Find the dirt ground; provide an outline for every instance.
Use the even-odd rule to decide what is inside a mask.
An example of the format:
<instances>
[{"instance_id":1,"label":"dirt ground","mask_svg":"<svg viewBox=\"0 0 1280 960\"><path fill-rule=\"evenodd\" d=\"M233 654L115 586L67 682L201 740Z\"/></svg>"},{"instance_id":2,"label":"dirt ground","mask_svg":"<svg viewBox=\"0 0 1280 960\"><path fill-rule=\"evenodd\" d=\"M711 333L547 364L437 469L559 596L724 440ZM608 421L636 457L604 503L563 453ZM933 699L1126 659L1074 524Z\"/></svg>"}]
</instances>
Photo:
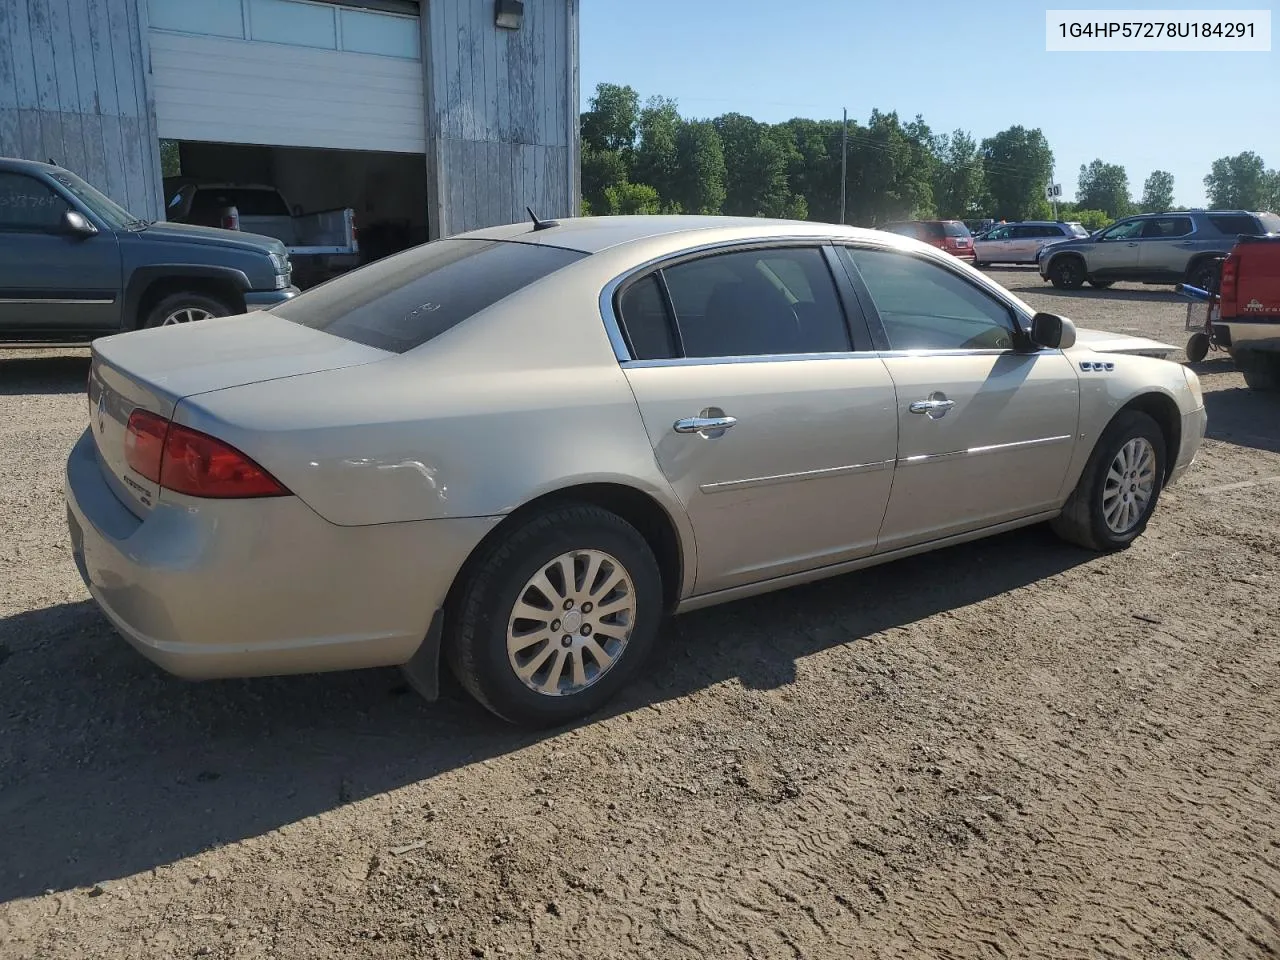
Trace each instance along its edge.
<instances>
[{"instance_id":1,"label":"dirt ground","mask_svg":"<svg viewBox=\"0 0 1280 960\"><path fill-rule=\"evenodd\" d=\"M1280 399L1247 392L1225 358L1198 364L1208 396L1210 435L1192 472L1165 495L1146 536L1127 552L1103 558L1065 546L1041 527L681 618L672 623L646 677L604 715L550 736L513 732L450 687L433 706L408 693L396 670L193 685L163 675L119 640L88 601L68 552L61 488L62 459L85 422L83 351L41 356L0 355L0 957L433 958L1276 957L1280 946ZM1183 343L1183 304L1162 288L1057 293L1027 269L991 271L1031 303L1090 325Z\"/></svg>"}]
</instances>

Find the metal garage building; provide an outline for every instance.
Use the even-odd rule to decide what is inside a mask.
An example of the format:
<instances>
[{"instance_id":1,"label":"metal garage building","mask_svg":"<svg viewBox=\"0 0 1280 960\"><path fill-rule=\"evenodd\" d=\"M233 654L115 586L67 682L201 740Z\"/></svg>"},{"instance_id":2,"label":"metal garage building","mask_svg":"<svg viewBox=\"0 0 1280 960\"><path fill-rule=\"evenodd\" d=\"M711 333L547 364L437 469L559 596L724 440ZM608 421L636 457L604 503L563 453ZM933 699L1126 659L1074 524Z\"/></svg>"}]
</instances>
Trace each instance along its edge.
<instances>
[{"instance_id":1,"label":"metal garage building","mask_svg":"<svg viewBox=\"0 0 1280 960\"><path fill-rule=\"evenodd\" d=\"M524 218L526 205L545 217L569 215L578 209L578 0L103 0L0 0L0 155L56 161L85 177L141 216L163 219L161 140L181 158L182 174L231 181L271 181L301 207L352 206L363 219L400 217L430 238Z\"/></svg>"}]
</instances>

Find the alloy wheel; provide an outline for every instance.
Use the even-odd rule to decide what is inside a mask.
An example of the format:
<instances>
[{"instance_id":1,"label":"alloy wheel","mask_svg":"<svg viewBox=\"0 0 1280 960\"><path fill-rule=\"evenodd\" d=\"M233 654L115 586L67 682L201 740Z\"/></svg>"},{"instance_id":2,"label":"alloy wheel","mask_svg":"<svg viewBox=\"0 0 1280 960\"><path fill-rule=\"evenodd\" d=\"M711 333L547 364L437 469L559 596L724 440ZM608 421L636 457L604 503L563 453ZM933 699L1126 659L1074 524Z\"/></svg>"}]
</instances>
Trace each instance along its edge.
<instances>
[{"instance_id":1,"label":"alloy wheel","mask_svg":"<svg viewBox=\"0 0 1280 960\"><path fill-rule=\"evenodd\" d=\"M161 326L199 321L211 318L215 315L207 310L197 307L181 307L164 317Z\"/></svg>"},{"instance_id":2,"label":"alloy wheel","mask_svg":"<svg viewBox=\"0 0 1280 960\"><path fill-rule=\"evenodd\" d=\"M1157 465L1155 451L1151 443L1143 437L1134 437L1126 442L1117 453L1108 469L1102 491L1103 516L1108 527L1114 534L1123 535L1134 529L1147 512L1155 489Z\"/></svg>"},{"instance_id":3,"label":"alloy wheel","mask_svg":"<svg viewBox=\"0 0 1280 960\"><path fill-rule=\"evenodd\" d=\"M524 584L509 618L506 639L509 664L519 679L530 689L545 696L564 696L579 693L599 681L622 657L635 624L637 608L635 590L629 573L616 558L600 550L588 549L564 553L547 563Z\"/></svg>"}]
</instances>

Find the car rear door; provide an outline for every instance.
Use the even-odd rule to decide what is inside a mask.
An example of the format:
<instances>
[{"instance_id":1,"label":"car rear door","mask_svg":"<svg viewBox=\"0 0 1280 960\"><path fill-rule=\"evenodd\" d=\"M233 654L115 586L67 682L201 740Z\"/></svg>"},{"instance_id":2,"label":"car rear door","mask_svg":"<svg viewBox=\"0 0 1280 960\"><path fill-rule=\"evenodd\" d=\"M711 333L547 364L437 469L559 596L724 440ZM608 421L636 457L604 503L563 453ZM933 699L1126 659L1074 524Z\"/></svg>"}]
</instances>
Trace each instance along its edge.
<instances>
[{"instance_id":1,"label":"car rear door","mask_svg":"<svg viewBox=\"0 0 1280 960\"><path fill-rule=\"evenodd\" d=\"M1151 279L1167 279L1175 282L1182 279L1197 246L1192 218L1186 216L1164 216L1147 219L1144 224L1140 248L1140 270L1144 277Z\"/></svg>"},{"instance_id":2,"label":"car rear door","mask_svg":"<svg viewBox=\"0 0 1280 960\"><path fill-rule=\"evenodd\" d=\"M1078 378L1062 351L1018 349L1024 343L1013 308L988 288L935 259L884 248L843 246L840 253L868 306L866 313L897 391L899 440L893 488L876 550L885 552L1045 513L1059 503L1076 439L1078 420Z\"/></svg>"},{"instance_id":3,"label":"car rear door","mask_svg":"<svg viewBox=\"0 0 1280 960\"><path fill-rule=\"evenodd\" d=\"M82 334L118 329L120 322L121 257L116 235L101 223L98 234L86 237L68 231L63 219L72 204L43 180L23 173L0 171L0 336L67 336L79 339Z\"/></svg>"},{"instance_id":4,"label":"car rear door","mask_svg":"<svg viewBox=\"0 0 1280 960\"><path fill-rule=\"evenodd\" d=\"M812 243L720 248L676 260L626 280L613 301L631 353L623 362L659 466L683 503L695 532L697 556L695 592L701 595L872 554L893 478L897 436L895 392L886 367L874 351L845 274L828 246ZM856 308L852 332L844 311L851 303Z\"/></svg>"}]
</instances>

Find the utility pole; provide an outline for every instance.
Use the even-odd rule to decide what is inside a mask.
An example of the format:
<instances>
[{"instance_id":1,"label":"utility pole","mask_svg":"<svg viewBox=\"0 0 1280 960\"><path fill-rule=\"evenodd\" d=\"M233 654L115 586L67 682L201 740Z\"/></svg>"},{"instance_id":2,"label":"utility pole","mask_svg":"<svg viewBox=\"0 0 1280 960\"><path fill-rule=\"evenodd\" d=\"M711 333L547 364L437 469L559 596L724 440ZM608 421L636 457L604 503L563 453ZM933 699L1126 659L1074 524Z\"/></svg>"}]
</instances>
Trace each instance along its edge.
<instances>
[{"instance_id":1,"label":"utility pole","mask_svg":"<svg viewBox=\"0 0 1280 960\"><path fill-rule=\"evenodd\" d=\"M843 110L842 127L841 185L840 196L840 222L843 226L846 222L846 195L847 173L847 108Z\"/></svg>"}]
</instances>

